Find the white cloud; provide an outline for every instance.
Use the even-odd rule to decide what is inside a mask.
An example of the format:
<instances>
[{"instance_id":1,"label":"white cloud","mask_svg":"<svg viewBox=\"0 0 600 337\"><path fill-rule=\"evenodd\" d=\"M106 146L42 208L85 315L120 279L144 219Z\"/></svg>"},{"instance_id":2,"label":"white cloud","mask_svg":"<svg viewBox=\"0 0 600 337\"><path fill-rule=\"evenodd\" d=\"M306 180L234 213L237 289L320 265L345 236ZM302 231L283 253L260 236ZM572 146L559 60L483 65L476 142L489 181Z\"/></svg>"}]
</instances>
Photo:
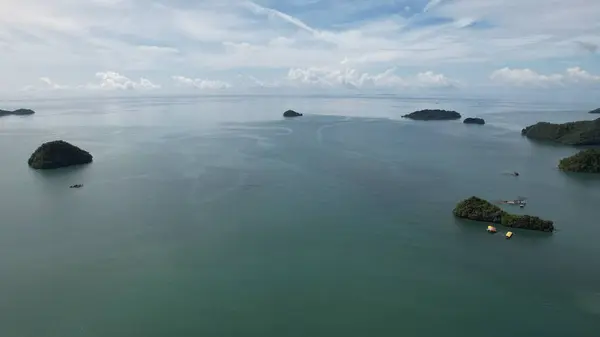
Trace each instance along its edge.
<instances>
[{"instance_id":1,"label":"white cloud","mask_svg":"<svg viewBox=\"0 0 600 337\"><path fill-rule=\"evenodd\" d=\"M383 72L374 75L351 68L338 69L318 68L293 68L288 71L287 79L293 83L308 85L330 87L363 88L407 88L411 87L434 88L446 88L458 86L459 82L451 79L442 74L437 74L431 71L423 72L411 77L401 77L395 74L396 68L391 68Z\"/></svg>"},{"instance_id":2,"label":"white cloud","mask_svg":"<svg viewBox=\"0 0 600 337\"><path fill-rule=\"evenodd\" d=\"M24 92L33 92L46 91L50 90L51 91L60 90L64 91L65 90L73 89L73 87L57 83L47 77L39 77L39 82L43 83L40 85L27 85L23 86L20 90Z\"/></svg>"},{"instance_id":3,"label":"white cloud","mask_svg":"<svg viewBox=\"0 0 600 337\"><path fill-rule=\"evenodd\" d=\"M584 70L579 67L574 67L572 68L568 68L566 72L567 72L567 78L572 81L577 82L600 82L600 76L594 75L591 74Z\"/></svg>"},{"instance_id":4,"label":"white cloud","mask_svg":"<svg viewBox=\"0 0 600 337\"><path fill-rule=\"evenodd\" d=\"M292 83L304 85L330 87L362 88L365 87L389 87L400 86L404 84L404 80L393 74L393 68L382 73L374 75L359 72L355 69L349 68L339 69L317 68L293 68L288 71L287 79Z\"/></svg>"},{"instance_id":5,"label":"white cloud","mask_svg":"<svg viewBox=\"0 0 600 337\"><path fill-rule=\"evenodd\" d=\"M279 81L273 81L263 80L259 79L254 76L246 74L238 74L237 78L240 83L242 87L255 88L276 88L284 85Z\"/></svg>"},{"instance_id":6,"label":"white cloud","mask_svg":"<svg viewBox=\"0 0 600 337\"><path fill-rule=\"evenodd\" d=\"M74 85L67 85L59 84L47 77L42 77L39 79L44 85L41 86L29 85L24 86L22 90L27 91L60 90L103 90L107 91L118 90L150 90L162 88L161 86L152 82L147 79L142 77L138 81L134 81L125 76L113 71L106 71L104 72L98 72L94 75L99 79L99 82Z\"/></svg>"},{"instance_id":7,"label":"white cloud","mask_svg":"<svg viewBox=\"0 0 600 337\"><path fill-rule=\"evenodd\" d=\"M312 28L300 20L292 16L271 8L264 7L250 1L243 1L243 6L251 10L254 14L265 15L271 19L278 18L287 22L299 28L314 34L319 34L318 31Z\"/></svg>"},{"instance_id":8,"label":"white cloud","mask_svg":"<svg viewBox=\"0 0 600 337\"><path fill-rule=\"evenodd\" d=\"M542 75L530 69L513 69L506 67L505 68L499 69L493 72L490 76L491 80L519 86L536 86L545 87L551 85L558 85L562 84L563 76L559 74L546 75Z\"/></svg>"},{"instance_id":9,"label":"white cloud","mask_svg":"<svg viewBox=\"0 0 600 337\"><path fill-rule=\"evenodd\" d=\"M88 84L88 88L93 89L116 90L137 90L135 89L146 90L157 89L161 86L156 84L145 78L142 78L138 81L134 81L125 76L113 71L108 71L104 72L100 72L96 73L96 77L100 79L100 84Z\"/></svg>"},{"instance_id":10,"label":"white cloud","mask_svg":"<svg viewBox=\"0 0 600 337\"><path fill-rule=\"evenodd\" d=\"M421 86L430 87L453 87L459 85L458 81L449 78L442 74L437 74L430 71L426 71L417 75L417 81Z\"/></svg>"},{"instance_id":11,"label":"white cloud","mask_svg":"<svg viewBox=\"0 0 600 337\"><path fill-rule=\"evenodd\" d=\"M3 67L0 90L23 86L37 81L42 75L57 81L44 84L48 89L60 83L85 83L88 75L100 69L112 69L115 73L143 75L164 83L172 82L171 74L195 74L201 78L212 77L215 72L223 81L204 80L204 88L217 87L235 82L240 71L252 77L250 85L269 87L288 74L296 83L316 81L324 85L342 85L360 87L371 85L392 86L420 83L425 86L448 86L457 84L434 73L450 73L456 65L479 71L463 75L486 80L496 62L518 66L523 60L532 65L543 60L551 75L531 73L499 73L496 78L506 77L549 85L591 81L585 74L562 74L563 59L572 64L586 64L578 60L596 53L600 42L600 0L546 0L542 6L539 0L467 0L363 1L319 0L319 6L308 6L306 1L290 0L253 2L244 0L201 1L133 0L7 0L0 2L0 61ZM114 90L155 88L156 84L144 79L124 80L111 76L101 79L97 87ZM403 73L409 68L420 74L409 78L379 74L379 69L394 68ZM437 18L446 18L448 22L435 23ZM339 70L341 59L348 68ZM570 80L557 80L555 73ZM388 10L382 11L382 6L396 6ZM288 69L296 69L291 75Z\"/></svg>"},{"instance_id":12,"label":"white cloud","mask_svg":"<svg viewBox=\"0 0 600 337\"><path fill-rule=\"evenodd\" d=\"M430 10L438 5L443 1L441 0L430 0L426 5L424 9L423 8L423 12L426 12Z\"/></svg>"},{"instance_id":13,"label":"white cloud","mask_svg":"<svg viewBox=\"0 0 600 337\"><path fill-rule=\"evenodd\" d=\"M558 74L558 73L546 75L538 73L530 69L513 69L506 67L495 71L490 75L490 79L501 83L519 86L546 87L561 86L585 83L600 83L600 76L593 75L579 67L567 68L564 74Z\"/></svg>"},{"instance_id":14,"label":"white cloud","mask_svg":"<svg viewBox=\"0 0 600 337\"><path fill-rule=\"evenodd\" d=\"M47 85L47 88L57 90L64 89L68 89L69 87L65 85L62 85L54 82L47 77L41 77L39 80Z\"/></svg>"},{"instance_id":15,"label":"white cloud","mask_svg":"<svg viewBox=\"0 0 600 337\"><path fill-rule=\"evenodd\" d=\"M189 78L182 76L172 76L172 79L179 85L186 87L192 87L200 89L224 89L231 88L230 84L226 82L215 80L207 80L195 78L196 79Z\"/></svg>"}]
</instances>

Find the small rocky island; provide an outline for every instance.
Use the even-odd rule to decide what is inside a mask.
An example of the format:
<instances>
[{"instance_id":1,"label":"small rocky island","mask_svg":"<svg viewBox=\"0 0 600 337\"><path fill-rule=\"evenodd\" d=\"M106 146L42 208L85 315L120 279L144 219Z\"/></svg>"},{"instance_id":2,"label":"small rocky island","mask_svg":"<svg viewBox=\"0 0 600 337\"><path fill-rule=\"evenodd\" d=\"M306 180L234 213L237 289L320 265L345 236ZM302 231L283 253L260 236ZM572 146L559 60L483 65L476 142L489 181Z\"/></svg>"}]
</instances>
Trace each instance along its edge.
<instances>
[{"instance_id":1,"label":"small rocky island","mask_svg":"<svg viewBox=\"0 0 600 337\"><path fill-rule=\"evenodd\" d=\"M20 116L31 115L35 113L36 112L30 109L19 109L11 111L7 110L4 110L0 109L0 117L12 115Z\"/></svg>"},{"instance_id":2,"label":"small rocky island","mask_svg":"<svg viewBox=\"0 0 600 337\"><path fill-rule=\"evenodd\" d=\"M414 120L430 121L433 120L456 120L462 118L459 112L453 111L437 109L424 109L426 110L421 110L413 112L409 114L402 116L404 118L408 118Z\"/></svg>"},{"instance_id":3,"label":"small rocky island","mask_svg":"<svg viewBox=\"0 0 600 337\"><path fill-rule=\"evenodd\" d=\"M600 117L599 119L588 121L578 121L559 124L544 122L539 122L522 129L521 135L533 140L553 142L568 145L578 146L581 145L600 145Z\"/></svg>"},{"instance_id":4,"label":"small rocky island","mask_svg":"<svg viewBox=\"0 0 600 337\"><path fill-rule=\"evenodd\" d=\"M288 110L283 113L283 117L289 118L294 117L299 117L304 115L301 113L299 113L293 110Z\"/></svg>"},{"instance_id":5,"label":"small rocky island","mask_svg":"<svg viewBox=\"0 0 600 337\"><path fill-rule=\"evenodd\" d=\"M465 124L472 124L483 125L485 124L485 120L481 118L475 118L467 117L469 118L465 118L463 122Z\"/></svg>"},{"instance_id":6,"label":"small rocky island","mask_svg":"<svg viewBox=\"0 0 600 337\"><path fill-rule=\"evenodd\" d=\"M38 147L28 160L28 165L34 169L53 169L76 165L88 164L92 162L93 158L90 153L62 140L57 140L55 141L47 142Z\"/></svg>"},{"instance_id":7,"label":"small rocky island","mask_svg":"<svg viewBox=\"0 0 600 337\"><path fill-rule=\"evenodd\" d=\"M553 221L544 220L537 217L526 215L513 215L503 210L499 207L483 199L474 196L458 203L452 213L457 217L477 221L499 224L508 227L534 230L548 232L554 232Z\"/></svg>"},{"instance_id":8,"label":"small rocky island","mask_svg":"<svg viewBox=\"0 0 600 337\"><path fill-rule=\"evenodd\" d=\"M600 114L600 108L597 109L589 111L589 113L596 114Z\"/></svg>"},{"instance_id":9,"label":"small rocky island","mask_svg":"<svg viewBox=\"0 0 600 337\"><path fill-rule=\"evenodd\" d=\"M558 166L560 170L567 172L594 173L600 173L600 149L588 149L579 152L571 157L564 158L560 161Z\"/></svg>"}]
</instances>

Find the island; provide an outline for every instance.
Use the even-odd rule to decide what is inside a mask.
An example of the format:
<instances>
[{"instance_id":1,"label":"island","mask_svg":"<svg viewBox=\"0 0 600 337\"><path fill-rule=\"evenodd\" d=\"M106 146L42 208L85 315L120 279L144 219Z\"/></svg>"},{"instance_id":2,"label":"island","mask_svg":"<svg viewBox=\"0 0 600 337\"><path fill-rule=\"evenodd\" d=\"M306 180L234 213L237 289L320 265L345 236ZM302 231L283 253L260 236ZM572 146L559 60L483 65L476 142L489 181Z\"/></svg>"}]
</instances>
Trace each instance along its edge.
<instances>
[{"instance_id":1,"label":"island","mask_svg":"<svg viewBox=\"0 0 600 337\"><path fill-rule=\"evenodd\" d=\"M424 109L426 110L421 110L413 112L409 114L402 116L404 118L408 118L414 120L428 121L435 120L456 120L462 118L459 112L453 111L437 109Z\"/></svg>"},{"instance_id":2,"label":"island","mask_svg":"<svg viewBox=\"0 0 600 337\"><path fill-rule=\"evenodd\" d=\"M20 116L31 115L35 113L36 112L30 109L19 109L11 111L7 110L4 110L0 109L0 117L12 115Z\"/></svg>"},{"instance_id":3,"label":"island","mask_svg":"<svg viewBox=\"0 0 600 337\"><path fill-rule=\"evenodd\" d=\"M600 114L600 108L597 108L597 109L589 111L589 113L596 114L594 113Z\"/></svg>"},{"instance_id":4,"label":"island","mask_svg":"<svg viewBox=\"0 0 600 337\"><path fill-rule=\"evenodd\" d=\"M463 122L465 124L472 124L483 125L485 124L485 120L481 118L474 118L468 117L470 118L465 118Z\"/></svg>"},{"instance_id":5,"label":"island","mask_svg":"<svg viewBox=\"0 0 600 337\"><path fill-rule=\"evenodd\" d=\"M522 135L532 140L552 142L567 145L577 146L584 145L600 145L600 118L587 121L578 121L559 124L544 122L539 122L533 125L528 126L521 131Z\"/></svg>"},{"instance_id":6,"label":"island","mask_svg":"<svg viewBox=\"0 0 600 337\"><path fill-rule=\"evenodd\" d=\"M293 110L288 110L283 113L283 117L289 118L294 117L299 117L304 115L301 113L299 113Z\"/></svg>"},{"instance_id":7,"label":"island","mask_svg":"<svg viewBox=\"0 0 600 337\"><path fill-rule=\"evenodd\" d=\"M553 221L544 220L534 216L524 215L514 215L507 212L487 201L477 197L473 196L458 203L453 211L454 216L465 219L484 222L499 224L507 227L534 230L546 232L554 232Z\"/></svg>"},{"instance_id":8,"label":"island","mask_svg":"<svg viewBox=\"0 0 600 337\"><path fill-rule=\"evenodd\" d=\"M69 166L87 164L92 162L93 158L90 153L62 140L57 140L55 141L47 142L38 147L28 160L28 165L34 169L55 169Z\"/></svg>"},{"instance_id":9,"label":"island","mask_svg":"<svg viewBox=\"0 0 600 337\"><path fill-rule=\"evenodd\" d=\"M588 149L579 152L571 157L564 158L560 161L558 166L560 170L567 172L594 173L600 173L600 149Z\"/></svg>"}]
</instances>

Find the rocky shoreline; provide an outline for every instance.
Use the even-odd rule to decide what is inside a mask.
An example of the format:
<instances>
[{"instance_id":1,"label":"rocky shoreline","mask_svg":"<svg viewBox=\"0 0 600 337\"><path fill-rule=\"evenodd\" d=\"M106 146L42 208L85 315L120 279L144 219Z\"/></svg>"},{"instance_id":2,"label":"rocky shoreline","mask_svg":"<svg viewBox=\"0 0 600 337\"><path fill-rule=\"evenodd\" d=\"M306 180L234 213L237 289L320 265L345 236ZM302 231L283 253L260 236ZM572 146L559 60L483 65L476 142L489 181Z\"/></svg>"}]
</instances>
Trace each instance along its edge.
<instances>
[{"instance_id":1,"label":"rocky shoreline","mask_svg":"<svg viewBox=\"0 0 600 337\"><path fill-rule=\"evenodd\" d=\"M288 110L283 113L283 117L288 118L299 117L303 116L303 114L295 111L293 110Z\"/></svg>"},{"instance_id":2,"label":"rocky shoreline","mask_svg":"<svg viewBox=\"0 0 600 337\"><path fill-rule=\"evenodd\" d=\"M522 129L521 134L526 137L532 140L557 143L560 144L573 146L592 145L600 145L600 118L593 120L579 121L557 124L558 123L541 122L528 126Z\"/></svg>"},{"instance_id":3,"label":"rocky shoreline","mask_svg":"<svg viewBox=\"0 0 600 337\"><path fill-rule=\"evenodd\" d=\"M8 110L4 110L0 109L0 117L13 115L16 116L24 116L36 114L34 113L36 112L30 109L24 109L20 108L22 109L11 110L13 111Z\"/></svg>"},{"instance_id":4,"label":"rocky shoreline","mask_svg":"<svg viewBox=\"0 0 600 337\"><path fill-rule=\"evenodd\" d=\"M546 232L553 232L554 228L553 221L545 220L535 216L523 215L517 215L511 214L494 205L486 200L473 196L458 203L453 211L454 216L460 218L489 223L500 224L507 227L534 230Z\"/></svg>"},{"instance_id":5,"label":"rocky shoreline","mask_svg":"<svg viewBox=\"0 0 600 337\"><path fill-rule=\"evenodd\" d=\"M588 149L578 152L577 154L561 159L558 166L560 170L567 172L590 173L600 173L600 149Z\"/></svg>"},{"instance_id":6,"label":"rocky shoreline","mask_svg":"<svg viewBox=\"0 0 600 337\"><path fill-rule=\"evenodd\" d=\"M62 140L57 140L42 144L31 155L27 162L31 168L40 170L53 169L77 165L90 164L93 160L93 156L88 152L80 148Z\"/></svg>"},{"instance_id":7,"label":"rocky shoreline","mask_svg":"<svg viewBox=\"0 0 600 337\"><path fill-rule=\"evenodd\" d=\"M481 118L477 118L470 117L466 118L465 118L463 122L465 124L470 124L483 125L485 124L485 120Z\"/></svg>"},{"instance_id":8,"label":"rocky shoreline","mask_svg":"<svg viewBox=\"0 0 600 337\"><path fill-rule=\"evenodd\" d=\"M421 110L410 113L401 117L416 120L425 121L442 120L456 120L462 118L461 114L455 111L436 109L424 109L426 110Z\"/></svg>"}]
</instances>

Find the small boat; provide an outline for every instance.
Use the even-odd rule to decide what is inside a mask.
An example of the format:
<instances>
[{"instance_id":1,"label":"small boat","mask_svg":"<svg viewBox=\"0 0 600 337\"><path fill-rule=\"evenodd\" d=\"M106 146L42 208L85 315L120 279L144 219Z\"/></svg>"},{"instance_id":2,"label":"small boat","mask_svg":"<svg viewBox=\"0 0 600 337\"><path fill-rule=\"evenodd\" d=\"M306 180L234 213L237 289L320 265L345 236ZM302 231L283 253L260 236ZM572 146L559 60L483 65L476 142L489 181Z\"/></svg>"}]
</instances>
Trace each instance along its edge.
<instances>
[{"instance_id":1,"label":"small boat","mask_svg":"<svg viewBox=\"0 0 600 337\"><path fill-rule=\"evenodd\" d=\"M505 236L507 238L505 239L509 239L513 236L513 232L509 231L510 232L507 232Z\"/></svg>"},{"instance_id":2,"label":"small boat","mask_svg":"<svg viewBox=\"0 0 600 337\"><path fill-rule=\"evenodd\" d=\"M520 197L518 199L512 200L502 200L501 203L512 205L517 205L523 208L526 204L527 203L526 198Z\"/></svg>"},{"instance_id":3,"label":"small boat","mask_svg":"<svg viewBox=\"0 0 600 337\"><path fill-rule=\"evenodd\" d=\"M72 185L68 188L79 188L83 187L83 184L75 184L73 185Z\"/></svg>"},{"instance_id":4,"label":"small boat","mask_svg":"<svg viewBox=\"0 0 600 337\"><path fill-rule=\"evenodd\" d=\"M487 231L490 233L496 233L497 231L496 227L495 227L491 225L490 224L487 228Z\"/></svg>"}]
</instances>

